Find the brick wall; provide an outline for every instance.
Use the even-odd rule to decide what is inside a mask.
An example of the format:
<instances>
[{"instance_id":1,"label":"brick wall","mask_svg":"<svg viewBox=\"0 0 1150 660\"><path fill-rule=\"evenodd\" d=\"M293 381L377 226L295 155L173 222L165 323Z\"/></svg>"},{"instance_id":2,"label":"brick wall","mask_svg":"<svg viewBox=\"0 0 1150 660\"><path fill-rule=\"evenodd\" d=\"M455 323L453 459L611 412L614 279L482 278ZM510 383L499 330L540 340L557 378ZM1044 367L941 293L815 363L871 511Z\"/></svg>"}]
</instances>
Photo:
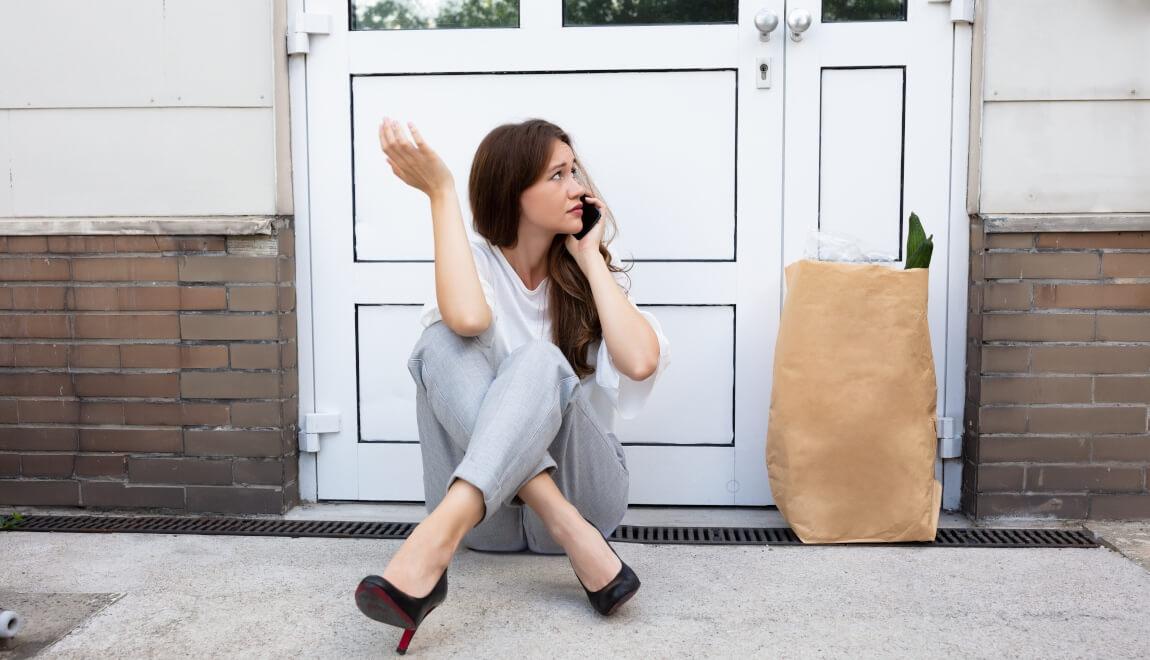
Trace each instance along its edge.
<instances>
[{"instance_id":1,"label":"brick wall","mask_svg":"<svg viewBox=\"0 0 1150 660\"><path fill-rule=\"evenodd\" d=\"M0 504L96 507L147 507L187 512L280 513L298 503L296 440L298 416L293 234L287 218L279 218L274 236L0 236Z\"/></svg>"},{"instance_id":2,"label":"brick wall","mask_svg":"<svg viewBox=\"0 0 1150 660\"><path fill-rule=\"evenodd\" d=\"M984 233L980 220L972 222L971 307L968 347L967 427L964 437L963 509L976 516L1035 515L1077 519L1150 519L1148 408L1150 404L1150 232Z\"/></svg>"}]
</instances>

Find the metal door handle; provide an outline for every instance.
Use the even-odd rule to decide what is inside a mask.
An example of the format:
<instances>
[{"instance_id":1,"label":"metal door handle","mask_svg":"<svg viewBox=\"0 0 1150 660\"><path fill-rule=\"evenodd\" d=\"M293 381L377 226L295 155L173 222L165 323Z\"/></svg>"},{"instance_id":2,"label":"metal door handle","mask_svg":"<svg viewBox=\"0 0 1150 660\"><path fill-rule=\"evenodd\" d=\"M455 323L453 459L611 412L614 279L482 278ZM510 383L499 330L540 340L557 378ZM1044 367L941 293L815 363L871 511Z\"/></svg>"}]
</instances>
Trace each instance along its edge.
<instances>
[{"instance_id":1,"label":"metal door handle","mask_svg":"<svg viewBox=\"0 0 1150 660\"><path fill-rule=\"evenodd\" d=\"M774 12L768 9L764 9L755 14L754 23L760 34L760 40L764 42L769 41L770 33L779 25L779 18Z\"/></svg>"},{"instance_id":2,"label":"metal door handle","mask_svg":"<svg viewBox=\"0 0 1150 660\"><path fill-rule=\"evenodd\" d=\"M793 9L787 16L787 24L790 29L790 36L793 41L798 42L802 40L802 33L810 27L812 23L810 12L804 9Z\"/></svg>"}]
</instances>

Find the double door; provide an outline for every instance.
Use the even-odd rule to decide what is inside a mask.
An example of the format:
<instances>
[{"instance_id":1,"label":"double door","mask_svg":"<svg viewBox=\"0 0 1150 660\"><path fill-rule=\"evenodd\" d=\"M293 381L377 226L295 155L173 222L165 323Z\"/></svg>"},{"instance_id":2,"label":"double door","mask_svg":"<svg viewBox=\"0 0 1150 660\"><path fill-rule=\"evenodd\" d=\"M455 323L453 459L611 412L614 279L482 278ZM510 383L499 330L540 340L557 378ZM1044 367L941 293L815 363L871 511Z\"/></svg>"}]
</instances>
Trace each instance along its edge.
<instances>
[{"instance_id":1,"label":"double door","mask_svg":"<svg viewBox=\"0 0 1150 660\"><path fill-rule=\"evenodd\" d=\"M952 25L947 4L924 0L876 1L859 10L848 0L811 0L715 3L630 3L630 14L611 2L544 0L411 5L410 12L367 0L306 0L305 14L331 17L331 33L312 38L306 60L306 114L292 119L307 122L310 272L299 274L311 289L309 361L311 397L302 408L339 417L339 431L319 434L318 452L304 455L302 469L313 470L318 500L423 501L422 469L415 418L415 391L405 362L420 332L418 309L434 295L432 225L427 197L394 177L379 146L377 130L383 115L414 121L454 173L465 225L472 232L466 190L472 155L486 133L499 124L540 116L565 128L619 223L611 252L624 262L633 261L631 293L639 307L655 313L672 342L672 361L639 418L619 421L616 431L628 454L632 504L703 505L772 504L764 461L773 352L784 289L783 267L802 256L812 229L850 234L865 248L901 261L909 213L916 211L934 237L929 313L943 414L946 383L963 377L947 371L948 247Z\"/></svg>"}]
</instances>

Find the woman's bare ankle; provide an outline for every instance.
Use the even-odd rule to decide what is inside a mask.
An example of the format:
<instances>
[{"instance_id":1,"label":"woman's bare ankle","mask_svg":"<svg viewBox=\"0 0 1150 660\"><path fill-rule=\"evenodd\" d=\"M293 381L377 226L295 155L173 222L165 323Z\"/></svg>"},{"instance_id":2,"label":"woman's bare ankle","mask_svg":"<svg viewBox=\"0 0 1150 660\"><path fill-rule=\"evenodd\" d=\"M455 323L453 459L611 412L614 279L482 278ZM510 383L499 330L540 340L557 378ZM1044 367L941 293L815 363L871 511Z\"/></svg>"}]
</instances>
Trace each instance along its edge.
<instances>
[{"instance_id":1,"label":"woman's bare ankle","mask_svg":"<svg viewBox=\"0 0 1150 660\"><path fill-rule=\"evenodd\" d=\"M569 506L555 513L548 523L548 529L552 536L557 542L566 547L568 543L581 538L586 532L589 524L578 510L573 506Z\"/></svg>"},{"instance_id":2,"label":"woman's bare ankle","mask_svg":"<svg viewBox=\"0 0 1150 660\"><path fill-rule=\"evenodd\" d=\"M435 524L453 539L456 547L469 530L482 521L485 514L485 504L481 490L460 478L456 478L449 488L445 497L425 520L435 519Z\"/></svg>"}]
</instances>

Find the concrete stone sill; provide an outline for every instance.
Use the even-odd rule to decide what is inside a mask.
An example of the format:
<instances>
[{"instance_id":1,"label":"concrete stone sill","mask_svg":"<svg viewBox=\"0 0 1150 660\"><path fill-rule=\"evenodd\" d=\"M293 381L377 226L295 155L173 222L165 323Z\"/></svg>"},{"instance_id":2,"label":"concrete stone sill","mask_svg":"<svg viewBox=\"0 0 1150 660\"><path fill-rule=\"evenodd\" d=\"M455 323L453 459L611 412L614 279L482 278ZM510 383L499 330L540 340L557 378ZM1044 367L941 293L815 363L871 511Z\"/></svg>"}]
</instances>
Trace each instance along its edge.
<instances>
[{"instance_id":1,"label":"concrete stone sill","mask_svg":"<svg viewBox=\"0 0 1150 660\"><path fill-rule=\"evenodd\" d=\"M74 217L12 217L0 218L0 235L10 236L35 235L190 235L269 235L273 233L273 224L277 219L292 217L276 215L210 215L206 216L172 216L166 217L144 216Z\"/></svg>"},{"instance_id":2,"label":"concrete stone sill","mask_svg":"<svg viewBox=\"0 0 1150 660\"><path fill-rule=\"evenodd\" d=\"M1104 232L1127 231L1150 231L1150 213L1086 213L1084 214L981 214L986 232L991 233L1067 232Z\"/></svg>"}]
</instances>

